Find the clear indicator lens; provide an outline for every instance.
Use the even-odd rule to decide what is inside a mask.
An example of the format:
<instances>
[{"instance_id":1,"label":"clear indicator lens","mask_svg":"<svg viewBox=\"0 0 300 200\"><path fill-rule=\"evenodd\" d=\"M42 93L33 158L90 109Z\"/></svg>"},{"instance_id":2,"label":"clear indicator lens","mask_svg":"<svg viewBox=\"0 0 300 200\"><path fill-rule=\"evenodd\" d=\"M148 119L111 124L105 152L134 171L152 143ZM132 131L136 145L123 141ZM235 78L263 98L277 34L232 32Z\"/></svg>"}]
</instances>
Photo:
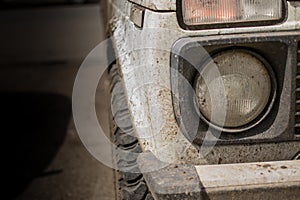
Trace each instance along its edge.
<instances>
[{"instance_id":1,"label":"clear indicator lens","mask_svg":"<svg viewBox=\"0 0 300 200\"><path fill-rule=\"evenodd\" d=\"M278 20L282 18L282 0L182 0L183 14L183 20L186 25L201 25L208 24L229 23L233 23L259 21L274 20Z\"/></svg>"},{"instance_id":2,"label":"clear indicator lens","mask_svg":"<svg viewBox=\"0 0 300 200\"><path fill-rule=\"evenodd\" d=\"M226 127L238 127L243 126L249 123L259 116L263 111L268 103L271 93L271 80L268 71L263 63L256 57L252 54L240 51L228 51L218 55L202 69L199 76L196 80L195 86L197 103L201 114L209 121L219 126ZM215 112L226 109L226 115L225 120L221 115L218 119L218 115L212 118L212 111ZM218 73L213 72L217 69Z\"/></svg>"}]
</instances>

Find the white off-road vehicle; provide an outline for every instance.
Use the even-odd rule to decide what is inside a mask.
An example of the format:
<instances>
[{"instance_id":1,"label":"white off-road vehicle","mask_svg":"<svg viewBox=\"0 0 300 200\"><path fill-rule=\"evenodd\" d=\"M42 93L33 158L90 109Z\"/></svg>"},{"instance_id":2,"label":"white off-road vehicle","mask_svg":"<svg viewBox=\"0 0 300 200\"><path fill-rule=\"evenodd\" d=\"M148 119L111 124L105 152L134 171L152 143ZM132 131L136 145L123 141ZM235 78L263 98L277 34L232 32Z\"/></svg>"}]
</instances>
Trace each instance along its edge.
<instances>
[{"instance_id":1,"label":"white off-road vehicle","mask_svg":"<svg viewBox=\"0 0 300 200\"><path fill-rule=\"evenodd\" d=\"M111 129L117 147L115 161L118 171L116 175L118 199L254 199L300 199L300 163L299 159L300 143L300 1L274 0L111 0L101 1L106 4L108 31L112 49L108 48L108 60L114 60L109 70L112 80L111 94L113 123Z\"/></svg>"}]
</instances>

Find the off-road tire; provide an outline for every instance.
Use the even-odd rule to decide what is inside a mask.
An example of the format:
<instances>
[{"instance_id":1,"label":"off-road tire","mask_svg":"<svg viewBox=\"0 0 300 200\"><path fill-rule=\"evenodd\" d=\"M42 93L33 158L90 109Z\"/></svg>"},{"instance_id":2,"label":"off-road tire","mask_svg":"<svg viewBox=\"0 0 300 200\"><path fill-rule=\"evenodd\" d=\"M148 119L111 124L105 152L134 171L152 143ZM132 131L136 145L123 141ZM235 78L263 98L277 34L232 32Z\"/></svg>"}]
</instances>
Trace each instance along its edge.
<instances>
[{"instance_id":1,"label":"off-road tire","mask_svg":"<svg viewBox=\"0 0 300 200\"><path fill-rule=\"evenodd\" d=\"M134 130L131 121L125 94L124 89L121 78L116 64L113 64L109 70L109 74L111 79L111 88L110 86L112 112L111 113L111 127L110 125L111 135L112 139L117 148L120 148L127 151L135 153L140 153L141 149L137 139L134 135ZM114 161L116 170L115 171L115 178L116 200L150 200L154 199L151 194L144 179L142 174L139 171L136 161L137 156L133 155L119 155L118 153L114 153ZM136 173L124 172L124 169L133 169Z\"/></svg>"}]
</instances>

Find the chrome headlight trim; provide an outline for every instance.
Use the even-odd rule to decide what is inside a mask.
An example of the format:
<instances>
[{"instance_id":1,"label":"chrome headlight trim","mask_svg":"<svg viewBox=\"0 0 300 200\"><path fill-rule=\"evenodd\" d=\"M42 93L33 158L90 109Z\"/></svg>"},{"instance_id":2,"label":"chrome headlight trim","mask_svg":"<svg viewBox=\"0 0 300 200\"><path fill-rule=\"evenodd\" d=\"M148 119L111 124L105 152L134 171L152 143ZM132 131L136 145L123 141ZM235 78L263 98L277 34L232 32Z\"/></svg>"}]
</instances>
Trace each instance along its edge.
<instances>
[{"instance_id":1,"label":"chrome headlight trim","mask_svg":"<svg viewBox=\"0 0 300 200\"><path fill-rule=\"evenodd\" d=\"M216 52L212 55L212 59L219 55L224 53L225 52L231 51L244 52L253 56L259 60L264 66L267 71L270 78L271 83L271 87L270 94L268 101L265 107L260 114L257 115L253 120L246 124L241 126L236 127L232 127L220 126L209 120L200 111L198 106L196 107L197 104L197 100L195 95L193 98L194 104L196 108L194 109L196 109L199 116L205 123L209 125L213 128L220 131L225 132L232 133L236 133L248 130L256 126L262 121L263 121L270 112L274 104L276 98L277 92L277 82L275 74L271 66L268 62L266 62L268 61L258 54L250 50L246 49L227 49ZM203 68L205 67L210 60L208 60L202 64ZM195 81L198 78L196 77ZM194 88L196 87L194 84Z\"/></svg>"}]
</instances>

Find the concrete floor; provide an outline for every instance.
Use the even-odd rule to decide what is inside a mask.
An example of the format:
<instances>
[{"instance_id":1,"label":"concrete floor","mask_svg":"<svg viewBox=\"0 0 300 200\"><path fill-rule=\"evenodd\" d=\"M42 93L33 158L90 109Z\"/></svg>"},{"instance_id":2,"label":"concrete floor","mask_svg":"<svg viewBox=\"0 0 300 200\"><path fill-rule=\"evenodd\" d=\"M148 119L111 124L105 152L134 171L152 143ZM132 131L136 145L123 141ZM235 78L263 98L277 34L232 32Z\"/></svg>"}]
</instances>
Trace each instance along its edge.
<instances>
[{"instance_id":1,"label":"concrete floor","mask_svg":"<svg viewBox=\"0 0 300 200\"><path fill-rule=\"evenodd\" d=\"M2 109L1 121L3 141L2 150L5 160L5 175L4 182L6 186L3 199L93 199L108 200L115 199L113 179L113 171L99 162L90 155L82 144L77 134L72 118L71 96L74 81L78 69L84 58L100 41L104 40L104 31L97 5L42 8L26 10L5 10L0 12L0 43L2 44L0 54L0 105ZM106 74L98 88L96 101L97 115L104 129L108 132L108 107L109 101L107 76Z\"/></svg>"}]
</instances>

